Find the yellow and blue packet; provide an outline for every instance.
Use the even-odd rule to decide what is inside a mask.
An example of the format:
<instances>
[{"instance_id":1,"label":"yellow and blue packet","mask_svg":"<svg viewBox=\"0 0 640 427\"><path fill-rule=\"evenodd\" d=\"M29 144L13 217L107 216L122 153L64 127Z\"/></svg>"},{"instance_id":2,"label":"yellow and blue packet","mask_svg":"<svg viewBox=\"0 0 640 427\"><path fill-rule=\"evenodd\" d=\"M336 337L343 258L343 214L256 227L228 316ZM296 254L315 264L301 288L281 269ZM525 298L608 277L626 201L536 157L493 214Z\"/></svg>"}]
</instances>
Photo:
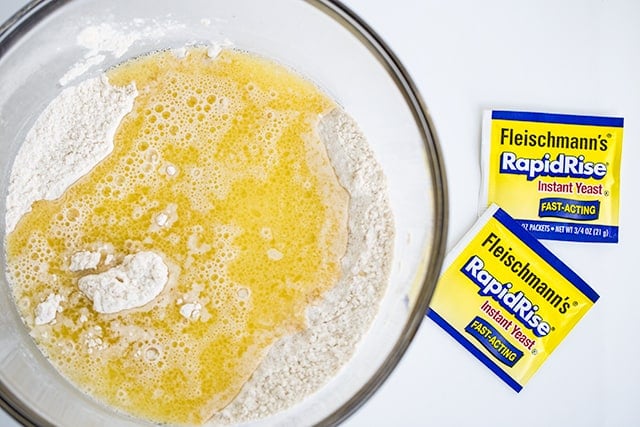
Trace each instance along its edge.
<instances>
[{"instance_id":1,"label":"yellow and blue packet","mask_svg":"<svg viewBox=\"0 0 640 427\"><path fill-rule=\"evenodd\" d=\"M617 243L619 227L620 169L624 118L497 110L484 112L482 136L482 156L483 182L480 208L485 209L490 203L496 203L508 212L526 229L539 239L608 243Z\"/></svg>"},{"instance_id":2,"label":"yellow and blue packet","mask_svg":"<svg viewBox=\"0 0 640 427\"><path fill-rule=\"evenodd\" d=\"M427 315L518 393L569 332L599 298L598 294L572 270L554 255L504 211L492 204L452 251L448 254Z\"/></svg>"}]
</instances>

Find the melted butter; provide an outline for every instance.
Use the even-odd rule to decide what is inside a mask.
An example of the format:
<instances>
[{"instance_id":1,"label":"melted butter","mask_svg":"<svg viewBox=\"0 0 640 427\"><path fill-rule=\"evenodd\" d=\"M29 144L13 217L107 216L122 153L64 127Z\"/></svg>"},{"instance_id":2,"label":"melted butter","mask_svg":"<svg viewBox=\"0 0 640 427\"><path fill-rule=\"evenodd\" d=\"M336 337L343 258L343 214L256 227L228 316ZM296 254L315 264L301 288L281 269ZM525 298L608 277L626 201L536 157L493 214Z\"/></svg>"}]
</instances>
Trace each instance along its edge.
<instances>
[{"instance_id":1,"label":"melted butter","mask_svg":"<svg viewBox=\"0 0 640 427\"><path fill-rule=\"evenodd\" d=\"M166 52L143 57L109 71L110 83L121 86L135 82L139 92L133 111L124 118L115 136L115 151L55 201L38 201L7 238L8 267L17 304L27 324L32 327L35 306L53 292L66 297L54 324L32 328L32 336L57 369L88 394L118 409L154 421L184 424L201 424L235 397L274 340L305 327L305 308L340 278L340 259L346 249L348 193L339 185L323 146L314 131L320 114L328 112L335 104L309 82L273 62L247 54L226 50L213 60L203 50L194 48L181 60ZM170 269L169 283L157 299L141 308L110 315L93 312L90 301L76 288L79 276L96 272L70 272L69 257L80 250L97 250L103 253L98 271L107 269L107 253L118 263L125 255L148 249L161 255ZM198 304L199 310L188 319L179 312L185 303Z\"/></svg>"}]
</instances>

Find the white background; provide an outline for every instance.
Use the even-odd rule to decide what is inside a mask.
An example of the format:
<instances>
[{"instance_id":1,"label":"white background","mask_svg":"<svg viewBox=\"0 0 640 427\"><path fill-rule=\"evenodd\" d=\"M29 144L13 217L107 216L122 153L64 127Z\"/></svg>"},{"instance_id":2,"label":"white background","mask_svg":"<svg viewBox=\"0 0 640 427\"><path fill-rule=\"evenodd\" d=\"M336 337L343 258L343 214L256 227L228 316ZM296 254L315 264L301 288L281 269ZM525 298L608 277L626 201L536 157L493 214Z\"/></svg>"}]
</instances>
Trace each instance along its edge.
<instances>
[{"instance_id":1,"label":"white background","mask_svg":"<svg viewBox=\"0 0 640 427\"><path fill-rule=\"evenodd\" d=\"M500 108L622 116L625 120L621 189L620 244L604 245L543 242L590 284L602 297L581 321L519 394L512 391L429 319L425 319L411 347L391 377L368 403L345 423L348 427L395 426L639 426L640 422L640 287L636 272L640 265L639 165L640 109L640 2L633 0L533 0L527 1L349 0L344 2L371 25L399 56L418 86L435 123L448 175L450 208L449 249L476 220L480 179L480 121L483 108ZM24 4L25 0L0 0L0 20L4 20ZM17 425L9 417L0 412L0 427Z\"/></svg>"}]
</instances>

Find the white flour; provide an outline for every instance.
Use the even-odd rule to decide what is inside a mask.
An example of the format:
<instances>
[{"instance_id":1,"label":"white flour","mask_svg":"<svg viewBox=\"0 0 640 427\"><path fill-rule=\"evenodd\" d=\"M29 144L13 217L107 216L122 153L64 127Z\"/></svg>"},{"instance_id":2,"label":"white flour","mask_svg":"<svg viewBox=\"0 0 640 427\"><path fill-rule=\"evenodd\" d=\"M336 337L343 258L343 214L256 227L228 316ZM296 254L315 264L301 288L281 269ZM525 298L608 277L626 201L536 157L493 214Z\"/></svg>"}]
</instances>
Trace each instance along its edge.
<instances>
[{"instance_id":1,"label":"white flour","mask_svg":"<svg viewBox=\"0 0 640 427\"><path fill-rule=\"evenodd\" d=\"M321 120L318 131L324 142L341 184L350 193L349 216L349 234L346 253L342 261L343 274L338 284L324 295L321 301L306 310L308 329L276 342L235 400L212 419L217 424L237 423L267 416L288 408L317 390L330 380L349 359L377 313L379 303L385 291L392 254L393 227L383 174L364 138L353 121L337 108ZM75 88L66 89L44 112L28 135L17 157L12 172L8 198L7 231L11 231L21 216L30 210L31 203L36 200L57 198L71 184L89 171L112 150L114 130L123 116L131 110L136 88L117 89L109 86L105 80L99 78L86 81ZM100 274L84 276L80 284L83 291L94 303L94 309L107 313L126 308L120 303L130 297L117 297L118 301L107 301L112 295L109 289L117 275L123 282L142 279L153 282L145 284L158 291L162 267L154 261L139 270L129 265L136 260L129 255L122 265ZM180 313L187 319L196 320L201 315L199 302L180 302ZM175 209L169 206L155 218L149 229L163 227L175 218ZM70 262L79 270L95 268L95 260L88 251ZM42 308L41 321L53 321L60 301L53 299ZM277 261L283 255L274 248L267 255Z\"/></svg>"},{"instance_id":2,"label":"white flour","mask_svg":"<svg viewBox=\"0 0 640 427\"><path fill-rule=\"evenodd\" d=\"M132 108L137 92L134 86L119 88L109 85L106 77L99 77L82 82L79 86L67 88L52 101L39 117L29 132L14 162L11 174L7 199L6 229L8 233L12 231L20 218L30 210L33 202L39 200L52 200L60 197L71 184L86 174L112 151L115 132L121 120Z\"/></svg>"},{"instance_id":3,"label":"white flour","mask_svg":"<svg viewBox=\"0 0 640 427\"><path fill-rule=\"evenodd\" d=\"M64 298L56 294L50 293L46 299L46 300L36 306L35 313L35 325L43 325L54 321L57 313L62 311L60 304L64 299Z\"/></svg>"},{"instance_id":4,"label":"white flour","mask_svg":"<svg viewBox=\"0 0 640 427\"><path fill-rule=\"evenodd\" d=\"M80 289L93 303L93 309L100 313L115 313L128 309L141 307L155 299L164 288L168 280L168 268L160 256L150 251L143 251L135 254L126 256L121 264L102 273L84 276L79 279L78 284Z\"/></svg>"},{"instance_id":5,"label":"white flour","mask_svg":"<svg viewBox=\"0 0 640 427\"><path fill-rule=\"evenodd\" d=\"M76 272L85 270L94 269L98 266L101 258L101 252L79 251L72 255L69 267L70 271Z\"/></svg>"},{"instance_id":6,"label":"white flour","mask_svg":"<svg viewBox=\"0 0 640 427\"><path fill-rule=\"evenodd\" d=\"M164 21L137 19L132 24L127 26L105 23L87 26L80 31L76 39L76 44L86 50L83 59L74 64L59 80L60 85L65 86L95 66L102 64L109 55L118 58L122 57L138 40L160 38L169 30L177 30L184 28L184 24L168 20Z\"/></svg>"}]
</instances>

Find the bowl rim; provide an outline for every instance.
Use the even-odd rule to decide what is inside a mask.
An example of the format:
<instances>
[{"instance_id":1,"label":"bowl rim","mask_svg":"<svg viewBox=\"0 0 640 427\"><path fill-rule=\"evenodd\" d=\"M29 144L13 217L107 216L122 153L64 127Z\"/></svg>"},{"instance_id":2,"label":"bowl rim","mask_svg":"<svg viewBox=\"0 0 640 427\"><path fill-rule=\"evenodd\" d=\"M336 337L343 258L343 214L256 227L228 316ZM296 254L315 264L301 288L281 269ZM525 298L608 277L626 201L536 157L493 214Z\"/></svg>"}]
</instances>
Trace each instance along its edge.
<instances>
[{"instance_id":1,"label":"bowl rim","mask_svg":"<svg viewBox=\"0 0 640 427\"><path fill-rule=\"evenodd\" d=\"M441 270L445 254L448 231L449 210L446 174L440 145L430 116L421 95L406 69L392 50L374 30L352 10L338 0L301 0L323 12L353 34L374 56L384 67L395 83L410 109L418 128L426 152L433 192L434 209L430 256L423 264L424 270L420 290L415 299L412 310L397 341L383 362L364 385L345 402L316 425L320 426L340 424L367 402L386 380L397 365L408 348L425 316ZM0 26L0 60L14 43L49 14L75 0L31 0ZM48 426L53 425L26 405L0 380L0 407L22 425L29 426Z\"/></svg>"}]
</instances>

